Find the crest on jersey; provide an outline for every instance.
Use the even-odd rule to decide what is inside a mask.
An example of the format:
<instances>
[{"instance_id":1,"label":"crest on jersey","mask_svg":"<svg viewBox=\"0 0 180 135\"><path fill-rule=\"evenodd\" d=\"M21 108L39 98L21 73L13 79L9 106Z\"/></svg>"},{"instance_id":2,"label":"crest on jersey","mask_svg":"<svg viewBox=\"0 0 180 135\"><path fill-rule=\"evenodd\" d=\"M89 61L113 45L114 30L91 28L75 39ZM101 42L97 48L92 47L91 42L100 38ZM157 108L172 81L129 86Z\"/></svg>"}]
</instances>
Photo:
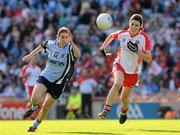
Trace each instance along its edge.
<instances>
[{"instance_id":1,"label":"crest on jersey","mask_svg":"<svg viewBox=\"0 0 180 135\"><path fill-rule=\"evenodd\" d=\"M55 52L54 55L55 58L58 58L59 53L57 52Z\"/></svg>"},{"instance_id":2,"label":"crest on jersey","mask_svg":"<svg viewBox=\"0 0 180 135\"><path fill-rule=\"evenodd\" d=\"M126 39L127 38L123 38L123 43L125 43Z\"/></svg>"},{"instance_id":3,"label":"crest on jersey","mask_svg":"<svg viewBox=\"0 0 180 135\"><path fill-rule=\"evenodd\" d=\"M138 45L140 42L141 41L137 40L134 42Z\"/></svg>"},{"instance_id":4,"label":"crest on jersey","mask_svg":"<svg viewBox=\"0 0 180 135\"><path fill-rule=\"evenodd\" d=\"M62 54L61 57L62 58L66 55L64 54Z\"/></svg>"}]
</instances>

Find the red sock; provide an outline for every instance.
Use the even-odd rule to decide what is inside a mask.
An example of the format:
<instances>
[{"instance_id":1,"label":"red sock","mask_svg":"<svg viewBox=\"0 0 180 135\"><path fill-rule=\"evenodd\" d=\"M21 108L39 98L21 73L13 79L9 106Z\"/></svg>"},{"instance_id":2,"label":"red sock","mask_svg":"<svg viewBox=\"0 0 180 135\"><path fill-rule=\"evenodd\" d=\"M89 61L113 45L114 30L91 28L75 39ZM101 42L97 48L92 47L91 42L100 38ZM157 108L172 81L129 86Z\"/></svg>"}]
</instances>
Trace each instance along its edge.
<instances>
[{"instance_id":1,"label":"red sock","mask_svg":"<svg viewBox=\"0 0 180 135\"><path fill-rule=\"evenodd\" d=\"M104 107L104 111L108 113L110 112L111 108L111 106L106 104Z\"/></svg>"}]
</instances>

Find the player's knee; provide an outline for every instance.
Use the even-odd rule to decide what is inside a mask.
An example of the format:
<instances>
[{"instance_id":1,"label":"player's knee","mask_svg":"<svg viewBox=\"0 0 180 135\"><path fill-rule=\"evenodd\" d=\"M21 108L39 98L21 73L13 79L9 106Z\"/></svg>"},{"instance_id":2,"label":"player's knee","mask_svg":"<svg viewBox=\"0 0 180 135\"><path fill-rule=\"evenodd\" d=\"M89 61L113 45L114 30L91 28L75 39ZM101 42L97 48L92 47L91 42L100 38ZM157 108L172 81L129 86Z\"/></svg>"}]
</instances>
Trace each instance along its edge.
<instances>
[{"instance_id":1,"label":"player's knee","mask_svg":"<svg viewBox=\"0 0 180 135\"><path fill-rule=\"evenodd\" d=\"M48 111L50 107L49 105L42 105L42 110L44 111Z\"/></svg>"},{"instance_id":2,"label":"player's knee","mask_svg":"<svg viewBox=\"0 0 180 135\"><path fill-rule=\"evenodd\" d=\"M35 96L34 95L31 99L31 103L33 104L37 104L40 103L41 97Z\"/></svg>"}]
</instances>

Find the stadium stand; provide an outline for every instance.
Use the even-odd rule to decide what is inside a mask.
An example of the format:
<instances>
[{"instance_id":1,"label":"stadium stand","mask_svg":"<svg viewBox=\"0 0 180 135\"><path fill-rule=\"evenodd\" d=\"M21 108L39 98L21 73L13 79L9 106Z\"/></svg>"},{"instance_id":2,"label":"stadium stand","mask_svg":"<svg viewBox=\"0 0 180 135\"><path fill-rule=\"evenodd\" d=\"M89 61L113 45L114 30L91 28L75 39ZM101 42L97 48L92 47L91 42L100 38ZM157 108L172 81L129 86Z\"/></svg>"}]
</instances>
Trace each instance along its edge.
<instances>
[{"instance_id":1,"label":"stadium stand","mask_svg":"<svg viewBox=\"0 0 180 135\"><path fill-rule=\"evenodd\" d=\"M75 75L71 81L81 83L83 78L82 72L88 72L91 77L94 78L97 83L97 88L93 90L94 98L102 98L107 95L108 92L113 80L110 73L112 67L109 63L114 60L115 55L105 58L100 55L99 49L106 36L111 32L115 30L127 28L128 18L134 13L140 13L143 15L145 24L143 29L147 32L151 39L153 56L153 60L150 65L144 65L140 86L135 88L132 96L132 101L139 102L145 102L176 103L180 102L180 19L180 0L170 0L166 1L162 0L154 0L150 1L140 0L117 0L112 2L111 0L25 0L21 1L17 0L0 0L0 81L0 97L3 98L13 99L15 98L26 99L25 90L20 79L18 77L22 67L25 64L21 60L24 55L31 51L44 40L53 39L56 35L58 28L62 26L67 26L72 30L75 42L81 50L82 56L80 60L76 64L76 68ZM112 28L104 31L98 30L95 24L95 21L98 14L103 12L107 12L111 14L115 23ZM38 65L42 68L44 67L45 53L42 52L38 57ZM115 54L118 44L115 40L111 46L110 50Z\"/></svg>"}]
</instances>

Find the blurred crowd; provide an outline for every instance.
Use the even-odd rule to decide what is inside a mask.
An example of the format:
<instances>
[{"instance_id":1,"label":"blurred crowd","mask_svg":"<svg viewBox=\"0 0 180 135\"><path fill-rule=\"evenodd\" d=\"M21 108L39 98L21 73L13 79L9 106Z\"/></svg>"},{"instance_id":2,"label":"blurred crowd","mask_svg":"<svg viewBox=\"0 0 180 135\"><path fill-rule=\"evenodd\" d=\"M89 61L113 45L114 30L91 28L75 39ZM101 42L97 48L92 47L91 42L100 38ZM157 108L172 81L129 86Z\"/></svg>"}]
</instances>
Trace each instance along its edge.
<instances>
[{"instance_id":1,"label":"blurred crowd","mask_svg":"<svg viewBox=\"0 0 180 135\"><path fill-rule=\"evenodd\" d=\"M75 64L75 73L67 89L70 93L71 85L78 85L81 93L90 94L97 98L106 96L113 82L113 79L111 75L112 66L112 62L116 56L116 52L119 45L119 41L114 41L108 49L115 55L105 58L99 54L99 49L108 34L119 29L127 29L129 17L134 13L139 13L143 15L144 19L144 30L150 36L152 47L153 60L150 65L144 64L143 72L142 73L139 84L134 90L132 97L132 101L180 102L180 29L180 0L96 0L21 0L0 0L0 97L12 97L25 98L26 94L21 79L19 78L19 74L22 68L25 63L22 63L22 57L33 50L36 47L44 40L55 39L58 29L63 26L70 28L74 37L74 41L80 49L82 54L81 59ZM106 12L112 15L114 23L112 28L104 31L99 30L96 26L96 18L99 13L103 13ZM42 52L37 56L37 63L43 70L45 63L46 53Z\"/></svg>"}]
</instances>

